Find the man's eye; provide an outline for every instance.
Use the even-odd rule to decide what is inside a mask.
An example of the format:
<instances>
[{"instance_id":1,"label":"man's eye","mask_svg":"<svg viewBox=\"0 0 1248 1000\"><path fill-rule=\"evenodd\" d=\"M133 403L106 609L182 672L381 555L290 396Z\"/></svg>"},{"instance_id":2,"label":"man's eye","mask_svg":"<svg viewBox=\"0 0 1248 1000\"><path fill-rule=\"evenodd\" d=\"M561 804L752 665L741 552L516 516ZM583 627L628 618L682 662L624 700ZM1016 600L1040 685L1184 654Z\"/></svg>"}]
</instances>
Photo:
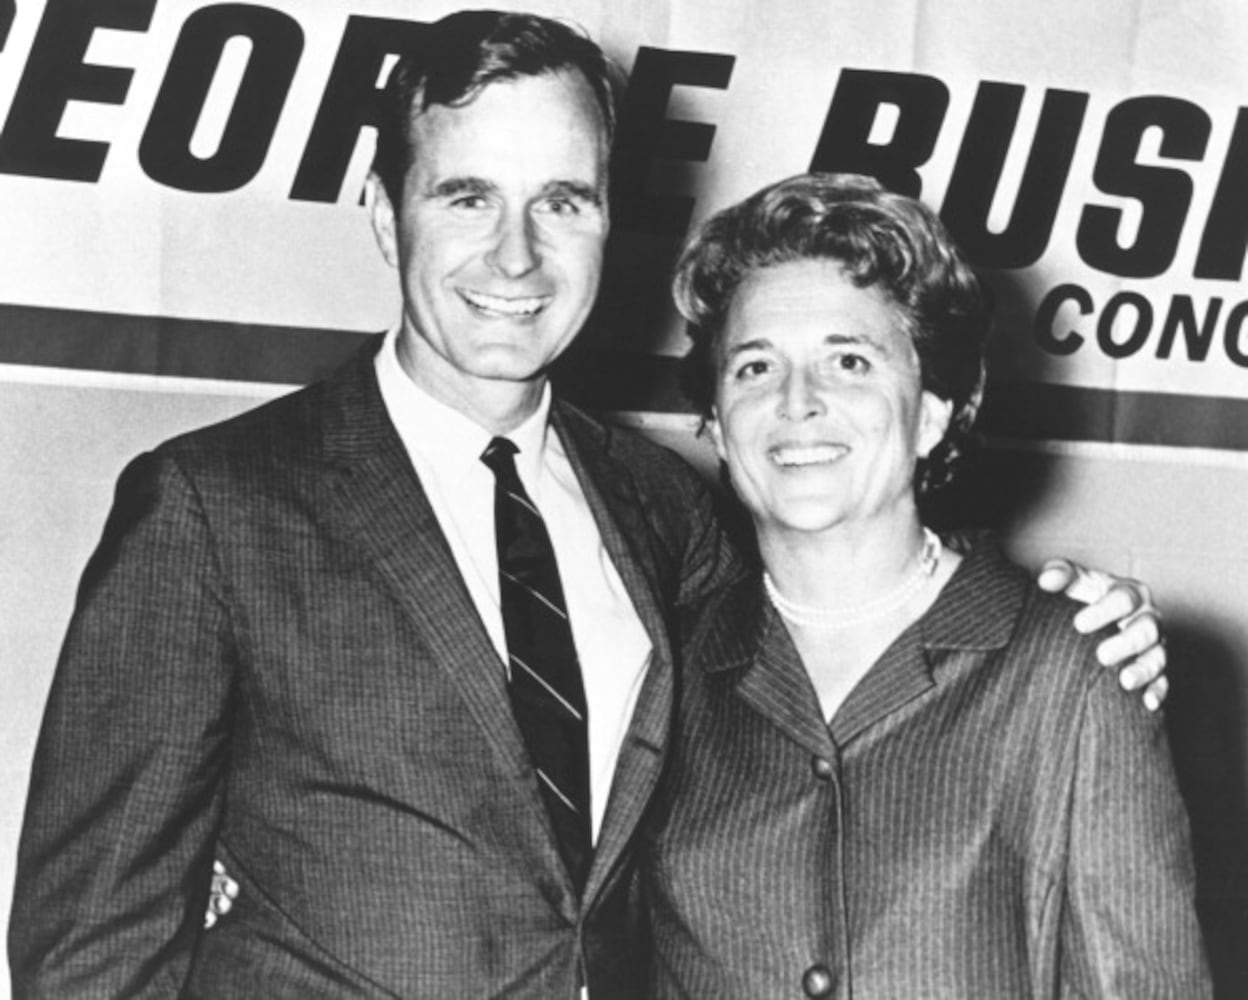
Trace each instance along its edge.
<instances>
[{"instance_id":1,"label":"man's eye","mask_svg":"<svg viewBox=\"0 0 1248 1000\"><path fill-rule=\"evenodd\" d=\"M466 209L470 210L484 208L487 202L484 196L477 194L465 194L453 198L450 203L452 207Z\"/></svg>"},{"instance_id":2,"label":"man's eye","mask_svg":"<svg viewBox=\"0 0 1248 1000\"><path fill-rule=\"evenodd\" d=\"M562 198L553 198L547 200L543 205L543 210L548 214L556 216L574 216L580 213L580 206L570 199Z\"/></svg>"}]
</instances>

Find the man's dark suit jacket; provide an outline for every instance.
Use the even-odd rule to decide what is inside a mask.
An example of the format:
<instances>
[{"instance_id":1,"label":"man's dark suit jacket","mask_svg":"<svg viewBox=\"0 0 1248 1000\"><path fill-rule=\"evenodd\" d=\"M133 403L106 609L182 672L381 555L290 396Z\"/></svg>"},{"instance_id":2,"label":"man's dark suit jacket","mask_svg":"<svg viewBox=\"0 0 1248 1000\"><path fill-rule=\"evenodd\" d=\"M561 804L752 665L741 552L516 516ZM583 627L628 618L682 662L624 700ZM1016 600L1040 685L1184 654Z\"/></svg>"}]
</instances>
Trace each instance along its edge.
<instances>
[{"instance_id":1,"label":"man's dark suit jacket","mask_svg":"<svg viewBox=\"0 0 1248 1000\"><path fill-rule=\"evenodd\" d=\"M633 836L663 762L673 696L672 630L677 609L736 570L701 482L677 457L556 401L552 414L613 559L653 644L653 658L623 747L583 904L563 867L505 691L504 673L377 390L373 343L337 376L225 423L175 440L136 460L123 475L103 538L84 575L38 744L21 846L9 944L15 999L86 997L573 997L583 969L595 997L634 996L645 965L634 894ZM233 910L208 932L201 929L213 857L221 858L242 889Z\"/></svg>"}]
</instances>

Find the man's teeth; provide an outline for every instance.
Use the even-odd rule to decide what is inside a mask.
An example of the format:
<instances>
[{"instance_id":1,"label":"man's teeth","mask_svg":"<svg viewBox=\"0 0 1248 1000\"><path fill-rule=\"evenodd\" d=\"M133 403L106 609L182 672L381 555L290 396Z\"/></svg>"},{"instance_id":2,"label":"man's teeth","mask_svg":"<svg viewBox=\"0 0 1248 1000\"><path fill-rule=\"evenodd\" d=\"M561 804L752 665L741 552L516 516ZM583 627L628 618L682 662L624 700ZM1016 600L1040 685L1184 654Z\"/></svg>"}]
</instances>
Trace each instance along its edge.
<instances>
[{"instance_id":1,"label":"man's teeth","mask_svg":"<svg viewBox=\"0 0 1248 1000\"><path fill-rule=\"evenodd\" d=\"M547 297L528 297L506 298L465 290L460 293L470 305L479 310L507 316L532 316L539 312L547 302Z\"/></svg>"},{"instance_id":2,"label":"man's teeth","mask_svg":"<svg viewBox=\"0 0 1248 1000\"><path fill-rule=\"evenodd\" d=\"M799 445L778 446L771 451L772 458L775 463L782 466L804 466L835 461L844 455L847 450L844 446L832 444L819 444L817 445Z\"/></svg>"}]
</instances>

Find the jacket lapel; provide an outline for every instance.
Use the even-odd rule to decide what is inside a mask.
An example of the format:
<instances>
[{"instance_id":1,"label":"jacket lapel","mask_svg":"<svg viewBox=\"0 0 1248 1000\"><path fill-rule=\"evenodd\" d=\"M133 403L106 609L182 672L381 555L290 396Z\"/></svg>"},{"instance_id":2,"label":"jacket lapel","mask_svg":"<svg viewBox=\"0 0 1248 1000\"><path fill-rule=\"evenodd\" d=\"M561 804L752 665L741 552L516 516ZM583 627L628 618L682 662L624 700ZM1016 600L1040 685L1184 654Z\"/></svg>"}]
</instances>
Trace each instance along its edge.
<instances>
[{"instance_id":1,"label":"jacket lapel","mask_svg":"<svg viewBox=\"0 0 1248 1000\"><path fill-rule=\"evenodd\" d=\"M335 515L364 549L401 607L423 635L433 655L429 658L447 675L498 757L504 771L523 781L529 781L527 754L510 709L502 666L472 602L436 517L381 399L373 366L375 349L361 353L350 368L328 385L324 440L325 458L334 469L330 502ZM546 818L535 789L533 803L545 824Z\"/></svg>"},{"instance_id":2,"label":"jacket lapel","mask_svg":"<svg viewBox=\"0 0 1248 1000\"><path fill-rule=\"evenodd\" d=\"M817 696L789 634L764 595L759 576L752 576L731 586L713 616L706 621L691 644L696 660L690 666L712 675L724 675L724 679L735 685L735 694L753 710L813 755L827 758L835 755L835 746L821 716Z\"/></svg>"},{"instance_id":3,"label":"jacket lapel","mask_svg":"<svg viewBox=\"0 0 1248 1000\"><path fill-rule=\"evenodd\" d=\"M831 721L831 732L838 746L843 747L868 728L897 711L932 688L935 684L920 637L920 628L912 625L892 643L850 692Z\"/></svg>"},{"instance_id":4,"label":"jacket lapel","mask_svg":"<svg viewBox=\"0 0 1248 1000\"><path fill-rule=\"evenodd\" d=\"M662 592L659 571L647 541L652 535L633 477L626 465L612 454L613 431L559 402L552 409L552 422L559 433L598 526L605 547L649 636L652 651L646 675L620 752L584 898L591 902L635 831L660 774L666 750L673 707L674 667L667 623L658 595Z\"/></svg>"},{"instance_id":5,"label":"jacket lapel","mask_svg":"<svg viewBox=\"0 0 1248 1000\"><path fill-rule=\"evenodd\" d=\"M850 693L832 720L830 731L839 746L845 746L868 729L893 716L946 680L942 672L946 665L961 663L964 669L970 661L950 654L961 652L987 652L1006 644L1030 582L1018 573L1000 574L1002 557L996 543L986 536L968 553L931 608L896 639Z\"/></svg>"}]
</instances>

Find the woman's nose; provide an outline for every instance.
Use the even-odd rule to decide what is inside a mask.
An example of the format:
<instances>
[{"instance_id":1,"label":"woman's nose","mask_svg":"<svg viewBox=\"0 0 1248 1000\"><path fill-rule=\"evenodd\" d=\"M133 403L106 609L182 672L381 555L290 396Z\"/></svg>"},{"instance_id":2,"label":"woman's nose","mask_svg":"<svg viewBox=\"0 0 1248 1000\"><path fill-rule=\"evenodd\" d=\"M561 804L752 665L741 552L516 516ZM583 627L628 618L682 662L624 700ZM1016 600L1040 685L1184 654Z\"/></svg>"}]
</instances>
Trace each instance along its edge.
<instances>
[{"instance_id":1,"label":"woman's nose","mask_svg":"<svg viewBox=\"0 0 1248 1000\"><path fill-rule=\"evenodd\" d=\"M809 373L802 369L795 369L786 376L782 385L779 403L779 413L783 418L791 420L803 420L823 413L825 409L816 379Z\"/></svg>"}]
</instances>

